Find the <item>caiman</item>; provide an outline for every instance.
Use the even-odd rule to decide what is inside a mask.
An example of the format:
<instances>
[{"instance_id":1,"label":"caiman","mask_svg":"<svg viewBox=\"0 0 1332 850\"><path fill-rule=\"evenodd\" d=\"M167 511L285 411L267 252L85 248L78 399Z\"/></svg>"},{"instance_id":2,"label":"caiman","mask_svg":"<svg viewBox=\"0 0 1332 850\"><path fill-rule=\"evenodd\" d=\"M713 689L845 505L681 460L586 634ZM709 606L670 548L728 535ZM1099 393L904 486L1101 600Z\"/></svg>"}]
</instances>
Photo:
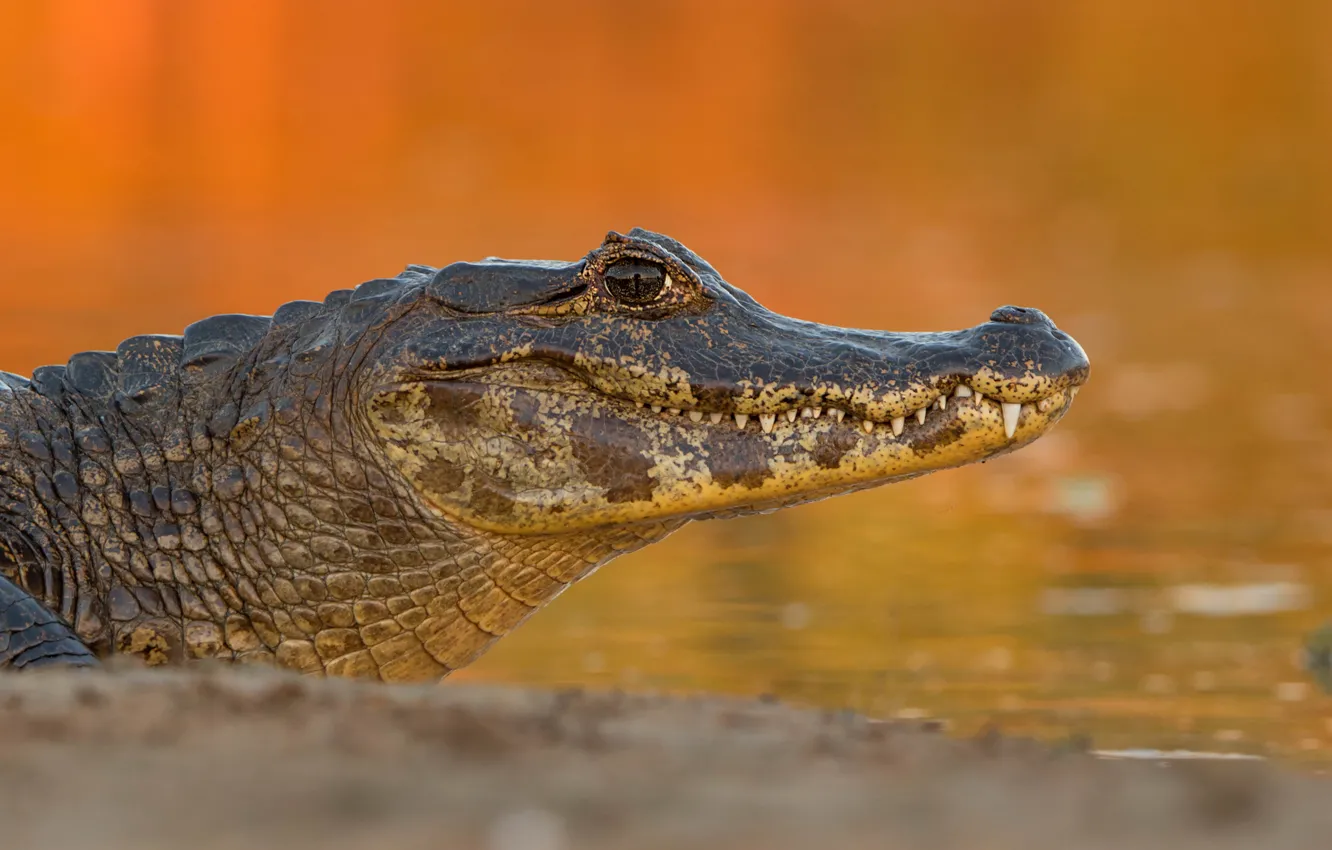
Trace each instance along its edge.
<instances>
[{"instance_id":1,"label":"caiman","mask_svg":"<svg viewBox=\"0 0 1332 850\"><path fill-rule=\"evenodd\" d=\"M273 316L219 315L191 324L181 336L135 335L112 351L88 351L23 377L0 372L0 666L94 666L110 653L133 653L154 664L209 657L274 663L297 671L398 681L439 679L469 663L570 585L619 555L659 540L690 521L769 511L995 457L1036 439L1064 415L1090 368L1081 347L1035 308L1002 307L976 328L941 333L892 333L817 325L769 312L680 242L636 228L572 263L490 259L435 268L413 265L397 276L280 307Z\"/></svg>"}]
</instances>

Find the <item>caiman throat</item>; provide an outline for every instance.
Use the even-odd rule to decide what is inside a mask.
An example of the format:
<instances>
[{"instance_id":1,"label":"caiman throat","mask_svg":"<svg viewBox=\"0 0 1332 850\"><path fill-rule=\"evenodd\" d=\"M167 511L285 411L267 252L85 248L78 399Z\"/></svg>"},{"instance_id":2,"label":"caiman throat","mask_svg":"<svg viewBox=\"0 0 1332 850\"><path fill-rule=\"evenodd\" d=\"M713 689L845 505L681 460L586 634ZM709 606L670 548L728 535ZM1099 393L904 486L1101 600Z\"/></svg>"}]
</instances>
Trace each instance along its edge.
<instances>
[{"instance_id":1,"label":"caiman throat","mask_svg":"<svg viewBox=\"0 0 1332 850\"><path fill-rule=\"evenodd\" d=\"M609 234L601 246L577 262L487 260L435 268L421 266L310 302L290 302L270 317L223 315L196 322L180 336L133 336L112 352L83 352L28 379L0 372L0 666L92 665L109 652L133 653L155 663L210 657L270 662L310 673L375 677L392 681L438 679L467 664L569 585L619 555L660 539L689 521L768 511L994 457L1039 438L1065 414L1090 368L1081 347L1038 310L1005 306L971 329L932 334L839 329L768 312L680 243L646 230Z\"/></svg>"}]
</instances>

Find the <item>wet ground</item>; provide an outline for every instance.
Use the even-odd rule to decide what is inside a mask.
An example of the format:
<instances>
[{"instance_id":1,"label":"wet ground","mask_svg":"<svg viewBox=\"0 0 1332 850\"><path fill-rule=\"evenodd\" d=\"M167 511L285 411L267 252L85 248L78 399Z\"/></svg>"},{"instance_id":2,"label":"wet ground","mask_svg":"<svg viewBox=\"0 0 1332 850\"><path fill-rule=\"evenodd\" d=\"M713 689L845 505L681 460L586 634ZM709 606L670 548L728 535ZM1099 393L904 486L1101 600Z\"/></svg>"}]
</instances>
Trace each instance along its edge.
<instances>
[{"instance_id":1,"label":"wet ground","mask_svg":"<svg viewBox=\"0 0 1332 850\"><path fill-rule=\"evenodd\" d=\"M762 701L525 690L471 685L415 688L301 679L268 671L220 669L195 672L25 675L0 678L0 815L7 847L78 848L387 847L521 849L701 847L824 848L894 847L967 848L1308 848L1325 846L1332 824L1330 781L1255 761L1109 760L1089 752L1085 740L1050 746L991 733L962 740L926 722L875 722L854 714L804 710Z\"/></svg>"}]
</instances>

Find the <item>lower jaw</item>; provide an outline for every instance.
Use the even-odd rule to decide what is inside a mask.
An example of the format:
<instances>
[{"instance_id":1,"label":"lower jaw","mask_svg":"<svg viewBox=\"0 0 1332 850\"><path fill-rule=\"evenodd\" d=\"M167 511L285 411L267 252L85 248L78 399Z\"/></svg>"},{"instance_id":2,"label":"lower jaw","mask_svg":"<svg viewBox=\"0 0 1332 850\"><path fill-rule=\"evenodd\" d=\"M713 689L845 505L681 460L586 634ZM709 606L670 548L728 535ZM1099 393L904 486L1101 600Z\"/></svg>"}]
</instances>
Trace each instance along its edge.
<instances>
[{"instance_id":1,"label":"lower jaw","mask_svg":"<svg viewBox=\"0 0 1332 850\"><path fill-rule=\"evenodd\" d=\"M874 423L872 429L831 423L823 428L803 420L774 426L773 432L754 439L769 441L772 453L767 466L772 474L744 493L744 488L719 486L716 477L694 492L702 503L691 513L708 516L729 516L773 510L901 481L1003 455L1027 445L1046 433L1066 413L1072 395L1062 391L1046 399L1042 405L1023 404L1013 434L1008 436L1000 404L992 401L955 403L945 410L931 410L924 425L909 419L903 432L897 433L890 423ZM827 448L829 435L840 435L848 448L835 462L825 454L820 464L819 447Z\"/></svg>"},{"instance_id":2,"label":"lower jaw","mask_svg":"<svg viewBox=\"0 0 1332 850\"><path fill-rule=\"evenodd\" d=\"M500 533L556 533L656 521L711 518L764 512L890 483L994 457L1030 443L1050 429L1066 412L1073 393L1063 390L1038 403L1023 405L1012 436L1007 436L1002 408L992 400L953 399L944 410L930 410L923 425L911 419L899 435L889 423L876 423L867 432L860 423L778 418L769 432L691 422L687 419L652 419L647 423L664 430L657 435L650 497L619 501L598 490L563 490L530 491L514 501L514 515L494 524L472 517L468 521Z\"/></svg>"}]
</instances>

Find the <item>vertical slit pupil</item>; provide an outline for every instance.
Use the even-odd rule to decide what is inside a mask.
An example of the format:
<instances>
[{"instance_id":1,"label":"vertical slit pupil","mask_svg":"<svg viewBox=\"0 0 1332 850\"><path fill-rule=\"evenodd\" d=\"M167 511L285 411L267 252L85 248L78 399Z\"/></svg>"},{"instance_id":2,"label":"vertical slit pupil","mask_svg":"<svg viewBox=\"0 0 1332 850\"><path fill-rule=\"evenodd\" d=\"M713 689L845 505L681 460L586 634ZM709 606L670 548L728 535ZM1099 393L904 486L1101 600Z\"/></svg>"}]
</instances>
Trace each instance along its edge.
<instances>
[{"instance_id":1,"label":"vertical slit pupil","mask_svg":"<svg viewBox=\"0 0 1332 850\"><path fill-rule=\"evenodd\" d=\"M659 295L664 283L664 274L661 269L650 264L633 262L626 262L611 266L605 273L608 290L615 298L631 303L643 303L651 301Z\"/></svg>"}]
</instances>

